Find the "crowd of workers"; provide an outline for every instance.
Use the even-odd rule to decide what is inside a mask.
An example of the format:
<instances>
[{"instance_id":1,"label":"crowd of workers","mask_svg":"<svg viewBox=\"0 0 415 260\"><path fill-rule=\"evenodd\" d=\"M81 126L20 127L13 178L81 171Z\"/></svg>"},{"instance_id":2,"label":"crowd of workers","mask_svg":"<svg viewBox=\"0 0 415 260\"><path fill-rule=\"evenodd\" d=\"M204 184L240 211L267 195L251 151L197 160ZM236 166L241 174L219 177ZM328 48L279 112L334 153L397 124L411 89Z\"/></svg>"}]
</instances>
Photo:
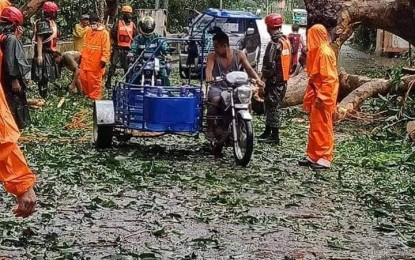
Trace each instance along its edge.
<instances>
[{"instance_id":1,"label":"crowd of workers","mask_svg":"<svg viewBox=\"0 0 415 260\"><path fill-rule=\"evenodd\" d=\"M58 79L62 68L66 67L74 73L69 89L80 91L93 101L101 98L105 68L109 63L109 71L105 86L111 86L111 79L117 68L127 71L131 59L140 55L152 43L162 45L166 43L153 41L160 36L154 33L155 23L151 17L144 17L137 28L132 19L133 9L128 6L122 7L121 17L110 31L102 24L96 14L84 15L74 29L74 51L59 53L57 49L59 30L55 22L58 11L57 3L50 1L43 2L42 17L35 22L33 41L35 48L31 67L25 56L20 38L22 34L23 14L8 2L3 0L0 4L0 59L2 60L0 98L0 178L6 189L17 197L18 206L14 211L16 216L27 217L35 211L36 196L33 189L36 178L28 166L17 144L20 134L19 130L30 124L23 78L30 70L33 81L37 82L39 94L46 99L48 92L48 85ZM280 14L269 14L265 20L271 40L266 49L261 76L251 67L244 53L230 48L229 37L222 31L217 31L213 37L214 51L207 57L206 81L211 81L216 77L243 67L251 78L256 79L259 86L264 88L265 96L266 125L264 133L259 136L264 142L279 144L281 120L280 111L287 87L287 82L291 74L298 70L298 53L307 51L306 70L309 77L309 81L304 99L304 110L309 113L310 127L308 138L307 157L299 161L299 165L320 169L329 169L333 158L334 139L332 118L338 93L338 80L335 55L329 44L329 35L326 28L318 23L308 29L306 44L299 34L297 25L293 27L293 33L288 36L283 35L282 30L283 20ZM209 89L208 98L212 104L218 103L222 89L214 86ZM164 56L168 51L168 45L159 49ZM215 114L216 106L211 106L207 113ZM167 74L163 74L168 81Z\"/></svg>"},{"instance_id":2,"label":"crowd of workers","mask_svg":"<svg viewBox=\"0 0 415 260\"><path fill-rule=\"evenodd\" d=\"M140 55L149 42L159 37L154 31L156 22L150 17L145 17L140 21L139 30L132 20L133 9L129 6L122 6L121 17L109 32L107 28L100 20L96 14L83 15L79 24L75 25L73 33L74 37L74 51L59 53L57 48L60 34L59 29L55 21L60 7L53 1L47 1L42 4L41 11L41 17L34 23L33 32L34 55L31 64L29 63L20 40L23 34L22 26L24 22L23 13L6 0L0 0L0 57L1 63L0 111L0 179L7 191L17 196L17 206L14 210L14 214L19 217L27 217L35 211L36 197L33 189L36 179L29 167L17 143L20 135L20 130L30 125L30 119L26 94L25 75L31 72L31 79L37 83L39 95L47 99L49 84L57 81L60 77L61 69L66 68L73 72L72 79L69 89L73 91L79 91L92 100L100 99L102 95L102 84L106 66L110 66L106 85L109 86L116 69L121 68L126 71L131 60Z\"/></svg>"}]
</instances>

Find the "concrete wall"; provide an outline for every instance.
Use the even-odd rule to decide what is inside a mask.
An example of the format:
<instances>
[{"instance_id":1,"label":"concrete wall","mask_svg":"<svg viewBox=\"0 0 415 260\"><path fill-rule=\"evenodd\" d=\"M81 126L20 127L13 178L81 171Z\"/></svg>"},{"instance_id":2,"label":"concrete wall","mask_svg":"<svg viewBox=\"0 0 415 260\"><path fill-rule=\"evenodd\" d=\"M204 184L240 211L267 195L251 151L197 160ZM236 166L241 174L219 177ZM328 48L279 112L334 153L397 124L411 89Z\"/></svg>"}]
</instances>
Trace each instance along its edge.
<instances>
[{"instance_id":1,"label":"concrete wall","mask_svg":"<svg viewBox=\"0 0 415 260\"><path fill-rule=\"evenodd\" d=\"M375 52L378 54L389 53L401 53L409 50L409 42L389 32L382 30L377 30L376 48Z\"/></svg>"},{"instance_id":2,"label":"concrete wall","mask_svg":"<svg viewBox=\"0 0 415 260\"><path fill-rule=\"evenodd\" d=\"M67 42L59 42L57 48L58 46L58 51L62 53L68 51L72 51L73 49L73 44L72 40ZM28 44L23 46L24 51L27 59L31 61L34 55L34 45L32 45ZM180 50L180 44L176 43L171 43L171 46L176 48L176 53L174 54L178 54ZM171 34L166 37L177 38L178 38L183 35L180 34ZM26 79L30 79L30 73L26 74Z\"/></svg>"},{"instance_id":3,"label":"concrete wall","mask_svg":"<svg viewBox=\"0 0 415 260\"><path fill-rule=\"evenodd\" d=\"M62 52L71 51L73 50L73 42L71 41L67 41L69 42L59 42L58 45L58 51L62 53ZM34 52L33 45L24 45L24 49L26 56L28 59L32 59L34 55ZM171 34L166 37L177 38L178 38L182 35L180 34ZM179 50L178 46L179 44L177 43L171 43L171 46L177 48L176 51L177 53Z\"/></svg>"}]
</instances>

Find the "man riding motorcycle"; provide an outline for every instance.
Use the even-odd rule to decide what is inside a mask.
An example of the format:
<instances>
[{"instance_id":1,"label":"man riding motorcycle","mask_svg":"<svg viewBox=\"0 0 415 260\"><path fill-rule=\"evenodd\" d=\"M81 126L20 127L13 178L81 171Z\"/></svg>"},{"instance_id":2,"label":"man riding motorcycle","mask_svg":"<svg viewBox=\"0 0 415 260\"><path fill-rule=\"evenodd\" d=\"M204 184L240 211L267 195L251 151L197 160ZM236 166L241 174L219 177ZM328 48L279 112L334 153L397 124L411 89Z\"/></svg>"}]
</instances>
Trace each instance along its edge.
<instances>
[{"instance_id":1,"label":"man riding motorcycle","mask_svg":"<svg viewBox=\"0 0 415 260\"><path fill-rule=\"evenodd\" d=\"M222 31L217 31L213 38L214 52L210 53L207 58L206 75L206 82L213 82L216 77L223 76L233 71L239 71L241 65L250 77L256 80L258 85L264 86L264 83L255 71L251 66L244 52L230 48L229 37ZM213 85L209 87L208 100L209 104L207 112L207 117L210 118L217 116L219 111L218 111L221 99L221 94L224 90L221 85ZM208 118L208 130L207 135L210 139L215 136L214 130L213 128L214 120Z\"/></svg>"},{"instance_id":2,"label":"man riding motorcycle","mask_svg":"<svg viewBox=\"0 0 415 260\"><path fill-rule=\"evenodd\" d=\"M158 39L163 37L154 32L156 25L154 20L151 16L147 16L142 18L139 22L139 29L141 34L135 37L132 44L131 49L127 57L131 60L135 60L141 56L141 61L144 61L150 58L154 54L154 58L158 58L160 61L160 70L158 74L158 78L162 80L162 85L167 86L171 85L168 78L170 71L168 61L170 60L169 53L169 47L166 41L162 39ZM130 82L136 84L139 82ZM132 79L137 78L133 76Z\"/></svg>"}]
</instances>

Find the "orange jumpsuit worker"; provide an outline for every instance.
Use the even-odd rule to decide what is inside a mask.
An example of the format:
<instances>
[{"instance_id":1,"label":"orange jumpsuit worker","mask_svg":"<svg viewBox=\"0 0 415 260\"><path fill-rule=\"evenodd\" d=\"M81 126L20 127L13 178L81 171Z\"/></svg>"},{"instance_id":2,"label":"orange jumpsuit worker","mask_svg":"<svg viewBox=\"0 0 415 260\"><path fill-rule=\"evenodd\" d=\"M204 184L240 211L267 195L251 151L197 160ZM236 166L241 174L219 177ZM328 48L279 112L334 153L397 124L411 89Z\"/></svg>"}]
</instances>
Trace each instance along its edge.
<instances>
[{"instance_id":1,"label":"orange jumpsuit worker","mask_svg":"<svg viewBox=\"0 0 415 260\"><path fill-rule=\"evenodd\" d=\"M102 83L106 65L109 61L110 57L110 40L109 33L102 24L98 23L99 19L95 13L90 16L90 29L85 33L84 45L81 52L80 65L80 79L83 93L92 100L99 100L102 96Z\"/></svg>"},{"instance_id":2,"label":"orange jumpsuit worker","mask_svg":"<svg viewBox=\"0 0 415 260\"><path fill-rule=\"evenodd\" d=\"M36 200L36 196L33 189L36 179L34 174L29 168L21 151L17 144L17 141L20 135L19 131L9 107L2 87L0 85L0 180L7 191L13 194L17 197L17 207L12 212L18 217L22 217L26 218L35 212ZM21 24L23 24L23 15L18 8L11 7L7 7L3 9L0 17L4 20L11 21ZM0 60L3 60L3 54L0 48ZM2 63L0 63L0 71L5 68L1 68Z\"/></svg>"},{"instance_id":3,"label":"orange jumpsuit worker","mask_svg":"<svg viewBox=\"0 0 415 260\"><path fill-rule=\"evenodd\" d=\"M309 29L307 36L307 46L308 50L307 59L307 71L309 80L304 99L303 106L304 110L309 113L310 125L308 140L307 153L308 157L298 162L302 166L310 166L314 169L319 170L327 169L331 167L331 162L333 158L334 145L333 114L336 106L339 84L335 53L329 45L330 42L328 33L325 27L320 24L316 24Z\"/></svg>"}]
</instances>

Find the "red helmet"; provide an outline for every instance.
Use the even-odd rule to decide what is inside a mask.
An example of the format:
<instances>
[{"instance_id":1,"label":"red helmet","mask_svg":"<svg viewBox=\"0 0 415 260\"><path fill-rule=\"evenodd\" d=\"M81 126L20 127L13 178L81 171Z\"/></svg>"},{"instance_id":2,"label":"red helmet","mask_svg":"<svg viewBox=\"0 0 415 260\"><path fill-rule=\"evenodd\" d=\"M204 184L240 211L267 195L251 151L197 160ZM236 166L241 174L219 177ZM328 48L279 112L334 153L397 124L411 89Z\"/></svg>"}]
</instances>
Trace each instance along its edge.
<instances>
[{"instance_id":1,"label":"red helmet","mask_svg":"<svg viewBox=\"0 0 415 260\"><path fill-rule=\"evenodd\" d=\"M58 12L59 9L57 4L54 2L50 1L46 1L42 6L42 10L47 13L54 13Z\"/></svg>"},{"instance_id":2,"label":"red helmet","mask_svg":"<svg viewBox=\"0 0 415 260\"><path fill-rule=\"evenodd\" d=\"M24 20L22 12L17 8L15 7L10 6L3 9L1 15L0 14L0 19L14 23L20 26L21 25L23 24Z\"/></svg>"},{"instance_id":3,"label":"red helmet","mask_svg":"<svg viewBox=\"0 0 415 260\"><path fill-rule=\"evenodd\" d=\"M272 13L267 16L266 15L265 22L267 26L267 27L273 29L277 27L281 27L283 23L283 19L281 15L276 13Z\"/></svg>"}]
</instances>

